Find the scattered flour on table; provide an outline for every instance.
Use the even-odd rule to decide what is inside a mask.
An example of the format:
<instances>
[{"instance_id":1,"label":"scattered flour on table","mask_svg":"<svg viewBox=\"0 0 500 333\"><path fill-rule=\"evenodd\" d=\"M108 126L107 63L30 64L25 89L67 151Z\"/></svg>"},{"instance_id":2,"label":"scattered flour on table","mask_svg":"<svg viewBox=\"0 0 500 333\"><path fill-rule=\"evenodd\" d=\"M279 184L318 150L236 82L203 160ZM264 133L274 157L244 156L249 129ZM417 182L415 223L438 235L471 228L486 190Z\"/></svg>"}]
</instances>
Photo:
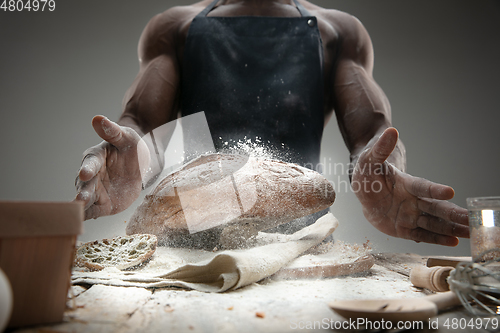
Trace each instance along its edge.
<instances>
[{"instance_id":1,"label":"scattered flour on table","mask_svg":"<svg viewBox=\"0 0 500 333\"><path fill-rule=\"evenodd\" d=\"M316 260L319 261L327 260L336 263L350 263L361 257L368 255L372 251L369 241L361 245L348 243L339 240L331 241L321 243L305 252L301 259L310 259L312 263Z\"/></svg>"}]
</instances>

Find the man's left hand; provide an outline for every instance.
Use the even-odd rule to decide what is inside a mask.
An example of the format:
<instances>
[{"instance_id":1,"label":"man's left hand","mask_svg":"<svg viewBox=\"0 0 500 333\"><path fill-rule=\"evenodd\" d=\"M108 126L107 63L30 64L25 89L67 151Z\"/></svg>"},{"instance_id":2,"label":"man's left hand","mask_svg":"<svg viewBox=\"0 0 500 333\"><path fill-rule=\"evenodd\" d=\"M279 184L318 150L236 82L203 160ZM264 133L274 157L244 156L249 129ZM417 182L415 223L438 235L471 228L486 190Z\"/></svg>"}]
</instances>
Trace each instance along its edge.
<instances>
[{"instance_id":1,"label":"man's left hand","mask_svg":"<svg viewBox=\"0 0 500 333\"><path fill-rule=\"evenodd\" d=\"M451 246L457 246L459 237L469 238L468 217L467 210L448 201L454 197L454 190L448 186L435 183L425 179L412 176L399 170L392 164L387 161L396 146L398 139L398 131L394 128L387 128L373 145L362 152L354 168L352 179L352 186L363 207L364 216L379 230L391 236L422 242Z\"/></svg>"}]
</instances>

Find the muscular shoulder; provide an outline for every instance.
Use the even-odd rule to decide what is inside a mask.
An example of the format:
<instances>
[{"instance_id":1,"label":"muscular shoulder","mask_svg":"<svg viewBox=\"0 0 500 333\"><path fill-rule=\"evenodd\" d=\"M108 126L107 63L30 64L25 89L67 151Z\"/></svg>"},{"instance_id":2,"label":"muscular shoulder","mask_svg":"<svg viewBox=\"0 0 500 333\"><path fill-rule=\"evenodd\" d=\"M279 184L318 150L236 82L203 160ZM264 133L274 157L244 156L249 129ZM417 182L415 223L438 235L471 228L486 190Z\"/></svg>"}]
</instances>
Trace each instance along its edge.
<instances>
[{"instance_id":1,"label":"muscular shoulder","mask_svg":"<svg viewBox=\"0 0 500 333\"><path fill-rule=\"evenodd\" d=\"M327 47L333 43L338 52L336 52L337 55L357 60L365 65L369 65L373 53L371 40L367 31L359 19L352 15L339 10L322 8L307 2L304 5L312 14L317 17L319 22L324 44Z\"/></svg>"},{"instance_id":2,"label":"muscular shoulder","mask_svg":"<svg viewBox=\"0 0 500 333\"><path fill-rule=\"evenodd\" d=\"M210 0L206 0L187 6L177 6L170 8L165 11L154 16L148 23L142 33L139 44L139 56L141 61L147 61L160 55L176 52L184 40L191 22L194 17L207 6Z\"/></svg>"},{"instance_id":3,"label":"muscular shoulder","mask_svg":"<svg viewBox=\"0 0 500 333\"><path fill-rule=\"evenodd\" d=\"M305 8L313 15L324 21L326 23L330 25L340 34L344 37L359 38L363 38L366 33L366 30L358 18L348 13L339 10L320 7L309 2L304 1L303 3Z\"/></svg>"}]
</instances>

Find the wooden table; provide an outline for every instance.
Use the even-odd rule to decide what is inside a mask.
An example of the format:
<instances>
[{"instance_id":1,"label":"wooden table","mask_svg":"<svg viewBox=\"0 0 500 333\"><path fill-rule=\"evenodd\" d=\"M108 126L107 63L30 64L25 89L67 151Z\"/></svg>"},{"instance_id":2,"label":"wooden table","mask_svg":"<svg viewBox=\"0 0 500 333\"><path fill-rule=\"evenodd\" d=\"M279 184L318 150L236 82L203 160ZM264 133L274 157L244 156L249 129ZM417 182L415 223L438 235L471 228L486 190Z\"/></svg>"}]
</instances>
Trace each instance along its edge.
<instances>
[{"instance_id":1,"label":"wooden table","mask_svg":"<svg viewBox=\"0 0 500 333\"><path fill-rule=\"evenodd\" d=\"M409 273L412 266L416 264L423 265L427 258L412 254L375 254L376 263L369 272L360 275L316 280L303 279L278 281L270 279L233 291L219 294L207 293L170 288L151 289L94 285L87 289L80 286L71 287L74 294L68 302L68 308L63 323L52 325L19 329L14 332L153 332L274 332L355 331L362 328L355 325L330 310L327 302L344 299L391 298L411 298L425 296L429 291L412 286L409 280ZM478 328L461 330L452 327L453 322L459 325L458 319L464 318L468 321L473 318L461 306L424 322L418 323L404 323L408 325L420 325L418 332L492 332L491 323L487 330ZM348 330L336 330L331 328L343 326Z\"/></svg>"}]
</instances>

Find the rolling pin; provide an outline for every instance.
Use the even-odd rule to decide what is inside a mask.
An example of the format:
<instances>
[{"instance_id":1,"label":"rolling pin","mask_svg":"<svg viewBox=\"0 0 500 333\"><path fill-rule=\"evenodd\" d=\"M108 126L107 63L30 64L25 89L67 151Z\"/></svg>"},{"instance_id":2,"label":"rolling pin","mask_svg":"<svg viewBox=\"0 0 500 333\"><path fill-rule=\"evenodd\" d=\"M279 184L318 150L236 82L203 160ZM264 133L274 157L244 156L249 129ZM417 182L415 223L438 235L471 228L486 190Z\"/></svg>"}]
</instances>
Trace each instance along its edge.
<instances>
[{"instance_id":1,"label":"rolling pin","mask_svg":"<svg viewBox=\"0 0 500 333\"><path fill-rule=\"evenodd\" d=\"M427 261L427 267L440 266L451 266L456 267L458 263L463 262L471 262L472 258L469 256L437 256L433 257L429 257Z\"/></svg>"},{"instance_id":2,"label":"rolling pin","mask_svg":"<svg viewBox=\"0 0 500 333\"><path fill-rule=\"evenodd\" d=\"M411 283L417 287L427 288L428 289L436 292L440 292L449 291L449 285L447 279L451 271L455 267L447 266L435 266L430 268L423 266L416 266L412 268L410 275L410 279Z\"/></svg>"}]
</instances>

